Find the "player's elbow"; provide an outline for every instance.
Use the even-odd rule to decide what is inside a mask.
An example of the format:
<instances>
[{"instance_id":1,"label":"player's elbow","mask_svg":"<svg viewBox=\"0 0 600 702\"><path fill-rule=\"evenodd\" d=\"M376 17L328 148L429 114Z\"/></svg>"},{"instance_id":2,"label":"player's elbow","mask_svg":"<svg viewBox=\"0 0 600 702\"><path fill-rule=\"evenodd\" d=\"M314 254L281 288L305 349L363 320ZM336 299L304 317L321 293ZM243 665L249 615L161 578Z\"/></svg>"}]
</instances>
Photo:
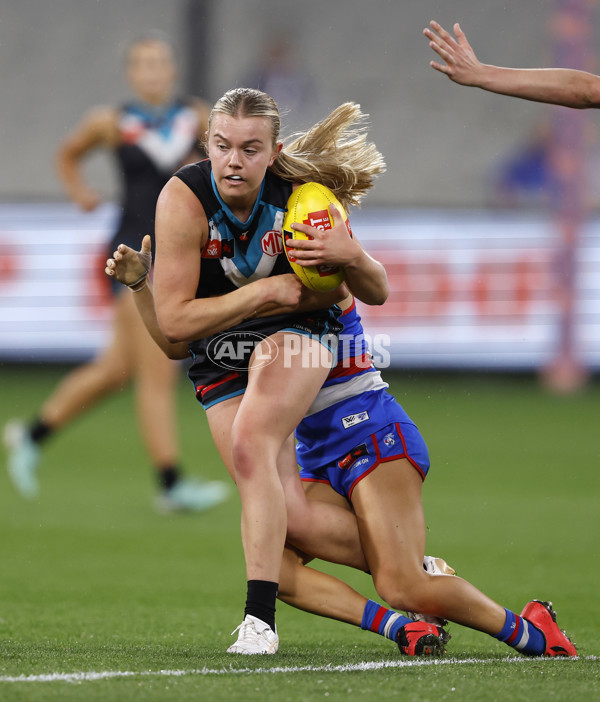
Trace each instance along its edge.
<instances>
[{"instance_id":1,"label":"player's elbow","mask_svg":"<svg viewBox=\"0 0 600 702\"><path fill-rule=\"evenodd\" d=\"M370 306L381 306L386 302L389 296L389 287L386 280L378 284L366 287L362 286L356 286L356 288L352 290L353 295L362 302Z\"/></svg>"},{"instance_id":2,"label":"player's elbow","mask_svg":"<svg viewBox=\"0 0 600 702\"><path fill-rule=\"evenodd\" d=\"M347 283L355 297L366 304L373 306L379 306L384 304L388 298L389 294L389 285L386 271L383 265L365 253L363 260L367 262L368 266L358 266L353 269L347 267Z\"/></svg>"},{"instance_id":3,"label":"player's elbow","mask_svg":"<svg viewBox=\"0 0 600 702\"><path fill-rule=\"evenodd\" d=\"M183 331L178 328L177 325L160 325L161 330L165 337L169 345L176 345L186 341Z\"/></svg>"},{"instance_id":4,"label":"player's elbow","mask_svg":"<svg viewBox=\"0 0 600 702\"><path fill-rule=\"evenodd\" d=\"M389 288L386 281L385 286L378 287L373 293L371 300L368 304L375 306L380 306L384 304L387 300L389 296Z\"/></svg>"},{"instance_id":5,"label":"player's elbow","mask_svg":"<svg viewBox=\"0 0 600 702\"><path fill-rule=\"evenodd\" d=\"M156 320L160 331L166 342L163 349L164 350L172 345L176 345L191 340L186 336L187 328L184 317L176 306L168 303L155 296L155 302Z\"/></svg>"},{"instance_id":6,"label":"player's elbow","mask_svg":"<svg viewBox=\"0 0 600 702\"><path fill-rule=\"evenodd\" d=\"M185 334L184 325L174 316L165 312L161 313L157 310L157 320L159 328L165 339L167 344L163 350L168 349L172 346L187 341Z\"/></svg>"},{"instance_id":7,"label":"player's elbow","mask_svg":"<svg viewBox=\"0 0 600 702\"><path fill-rule=\"evenodd\" d=\"M189 356L189 350L187 344L183 342L179 343L173 343L165 344L161 347L166 356L171 360L183 360Z\"/></svg>"}]
</instances>

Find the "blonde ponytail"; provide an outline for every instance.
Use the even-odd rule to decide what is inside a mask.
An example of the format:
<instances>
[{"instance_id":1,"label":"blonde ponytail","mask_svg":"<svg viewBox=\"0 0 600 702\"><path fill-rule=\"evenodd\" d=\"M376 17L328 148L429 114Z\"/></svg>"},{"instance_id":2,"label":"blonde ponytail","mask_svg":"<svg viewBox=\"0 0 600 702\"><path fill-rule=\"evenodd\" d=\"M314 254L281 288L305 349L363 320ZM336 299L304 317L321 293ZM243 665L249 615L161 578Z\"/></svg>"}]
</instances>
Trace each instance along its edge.
<instances>
[{"instance_id":1,"label":"blonde ponytail","mask_svg":"<svg viewBox=\"0 0 600 702\"><path fill-rule=\"evenodd\" d=\"M361 111L360 106L354 103L344 103L337 108L327 117L306 132L294 134L287 139L282 150L270 170L284 179L296 182L316 181L331 189L346 209L351 205L359 205L363 197L373 186L374 177L386 171L383 157L374 144L367 141L366 116Z\"/></svg>"}]
</instances>

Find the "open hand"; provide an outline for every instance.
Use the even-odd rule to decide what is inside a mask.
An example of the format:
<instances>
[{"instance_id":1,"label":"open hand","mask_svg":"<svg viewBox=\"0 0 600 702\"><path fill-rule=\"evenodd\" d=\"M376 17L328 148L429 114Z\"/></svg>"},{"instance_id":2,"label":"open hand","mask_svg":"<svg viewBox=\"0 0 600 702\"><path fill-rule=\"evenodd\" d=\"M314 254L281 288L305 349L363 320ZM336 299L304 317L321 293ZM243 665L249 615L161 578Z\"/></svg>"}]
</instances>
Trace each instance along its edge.
<instances>
[{"instance_id":1,"label":"open hand","mask_svg":"<svg viewBox=\"0 0 600 702\"><path fill-rule=\"evenodd\" d=\"M138 252L123 244L119 245L113 256L106 261L105 273L114 278L123 284L129 286L141 283L148 274L152 263L151 240L151 236L147 235L143 237L141 250Z\"/></svg>"},{"instance_id":2,"label":"open hand","mask_svg":"<svg viewBox=\"0 0 600 702\"><path fill-rule=\"evenodd\" d=\"M473 50L459 24L455 23L453 28L455 37L435 21L430 21L430 27L423 30L424 35L430 40L429 45L440 57L445 63L430 61L430 66L436 70L446 75L455 82L462 85L473 86L479 85L483 71L483 65L477 58Z\"/></svg>"}]
</instances>

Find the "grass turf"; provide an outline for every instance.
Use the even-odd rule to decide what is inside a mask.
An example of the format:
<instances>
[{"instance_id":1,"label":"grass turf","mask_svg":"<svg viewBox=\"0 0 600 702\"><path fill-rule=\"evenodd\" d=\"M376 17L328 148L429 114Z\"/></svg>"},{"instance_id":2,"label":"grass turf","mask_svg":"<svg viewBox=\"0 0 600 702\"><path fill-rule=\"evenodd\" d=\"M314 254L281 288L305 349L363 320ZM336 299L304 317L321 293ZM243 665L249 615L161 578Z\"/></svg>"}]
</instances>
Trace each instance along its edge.
<instances>
[{"instance_id":1,"label":"grass turf","mask_svg":"<svg viewBox=\"0 0 600 702\"><path fill-rule=\"evenodd\" d=\"M433 464L424 492L428 531L428 553L444 556L461 574L505 606L518 610L533 597L553 600L563 626L579 646L580 660L533 660L518 656L488 636L452 624L447 657L440 662L401 659L391 642L346 625L310 616L279 604L277 618L283 645L275 658L232 658L223 653L241 616L245 587L237 495L205 515L160 517L152 511L154 481L134 425L131 392L120 392L86 414L65 432L50 439L44 453L41 496L29 504L15 495L3 471L0 477L0 700L263 700L347 699L369 695L372 699L441 700L518 700L592 698L600 693L600 615L597 598L600 519L598 507L600 445L597 440L600 387L598 379L574 397L556 397L541 390L533 377L524 376L388 374L393 390L426 435ZM1 370L0 423L14 416L30 418L65 370L61 368L7 366ZM201 412L186 381L182 379L179 403L183 458L189 472L214 478L223 476ZM367 575L320 563L370 597L377 597ZM79 673L88 671L131 675L18 682L21 676ZM363 662L376 662L379 668L361 669Z\"/></svg>"}]
</instances>

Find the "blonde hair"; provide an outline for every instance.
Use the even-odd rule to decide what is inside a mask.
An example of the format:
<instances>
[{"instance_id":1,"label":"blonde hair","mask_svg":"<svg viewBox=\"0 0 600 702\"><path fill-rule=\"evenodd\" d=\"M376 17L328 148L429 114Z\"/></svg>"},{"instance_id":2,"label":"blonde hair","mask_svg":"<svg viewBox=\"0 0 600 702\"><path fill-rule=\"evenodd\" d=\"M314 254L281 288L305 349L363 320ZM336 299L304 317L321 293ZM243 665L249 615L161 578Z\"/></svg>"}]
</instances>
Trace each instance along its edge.
<instances>
[{"instance_id":1,"label":"blonde hair","mask_svg":"<svg viewBox=\"0 0 600 702\"><path fill-rule=\"evenodd\" d=\"M224 114L235 118L248 117L267 117L271 122L272 126L273 144L277 142L279 135L281 124L279 112L276 102L267 94L258 90L246 88L237 88L228 91L216 102L211 111L209 119L209 132L212 122L213 115L217 113Z\"/></svg>"},{"instance_id":2,"label":"blonde hair","mask_svg":"<svg viewBox=\"0 0 600 702\"><path fill-rule=\"evenodd\" d=\"M316 181L331 189L343 206L359 205L363 197L373 186L374 178L385 171L385 163L383 157L374 144L367 141L366 115L362 113L359 105L349 102L339 106L326 118L305 132L296 133L285 140L283 148L270 168L272 172L286 180L299 183ZM237 88L227 92L214 104L209 121L209 132L213 114L220 113L235 117L248 117L259 116L268 118L272 124L273 145L278 141L281 125L280 117L276 102L267 94L255 89Z\"/></svg>"}]
</instances>

